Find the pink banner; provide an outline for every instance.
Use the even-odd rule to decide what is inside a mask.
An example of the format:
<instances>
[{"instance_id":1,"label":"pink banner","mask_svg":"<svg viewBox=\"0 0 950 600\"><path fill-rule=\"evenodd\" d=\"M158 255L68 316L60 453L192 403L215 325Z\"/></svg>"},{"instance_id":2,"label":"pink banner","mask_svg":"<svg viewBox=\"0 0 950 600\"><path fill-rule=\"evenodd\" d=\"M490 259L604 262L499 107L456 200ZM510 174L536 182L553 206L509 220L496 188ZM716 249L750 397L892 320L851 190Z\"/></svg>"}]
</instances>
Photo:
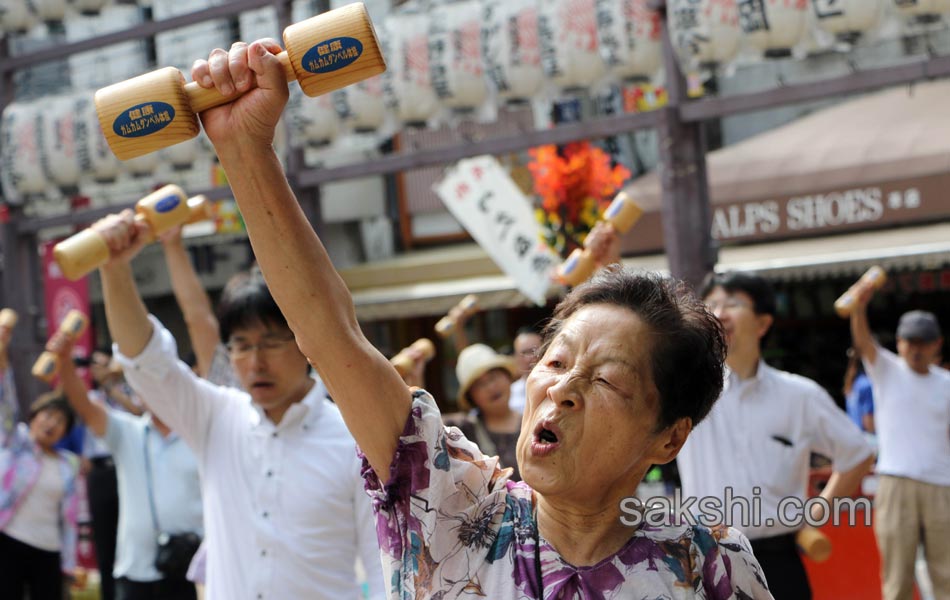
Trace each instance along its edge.
<instances>
[{"instance_id":1,"label":"pink banner","mask_svg":"<svg viewBox=\"0 0 950 600\"><path fill-rule=\"evenodd\" d=\"M71 281L64 277L58 266L53 260L53 247L57 241L51 241L42 246L42 259L44 279L45 313L48 325L47 337L51 337L58 329L60 324L68 312L73 309L79 310L91 320L91 311L87 279L83 278L77 281ZM74 357L89 358L94 348L94 338L93 329L90 325L75 344ZM90 382L87 368L79 370L88 385Z\"/></svg>"}]
</instances>

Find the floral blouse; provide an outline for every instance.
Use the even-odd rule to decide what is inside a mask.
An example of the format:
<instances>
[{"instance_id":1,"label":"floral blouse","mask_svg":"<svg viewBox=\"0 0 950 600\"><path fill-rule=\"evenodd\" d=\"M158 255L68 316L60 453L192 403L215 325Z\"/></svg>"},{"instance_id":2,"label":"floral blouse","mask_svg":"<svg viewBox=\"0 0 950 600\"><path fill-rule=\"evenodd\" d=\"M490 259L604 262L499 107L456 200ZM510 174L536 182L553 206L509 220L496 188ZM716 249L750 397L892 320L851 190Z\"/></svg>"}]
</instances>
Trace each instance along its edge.
<instances>
[{"instance_id":1,"label":"floral blouse","mask_svg":"<svg viewBox=\"0 0 950 600\"><path fill-rule=\"evenodd\" d=\"M485 456L455 428L446 428L434 400L424 391L415 391L410 415L397 447L388 482L382 484L364 457L362 474L373 501L384 571L392 600L446 600L463 597L503 600L719 599L771 599L760 567L745 536L733 529L683 525L659 527L641 525L618 552L593 566L576 567L564 561L555 548L539 536L534 514L533 492L525 483L509 481L509 470L498 468L497 459Z\"/></svg>"}]
</instances>

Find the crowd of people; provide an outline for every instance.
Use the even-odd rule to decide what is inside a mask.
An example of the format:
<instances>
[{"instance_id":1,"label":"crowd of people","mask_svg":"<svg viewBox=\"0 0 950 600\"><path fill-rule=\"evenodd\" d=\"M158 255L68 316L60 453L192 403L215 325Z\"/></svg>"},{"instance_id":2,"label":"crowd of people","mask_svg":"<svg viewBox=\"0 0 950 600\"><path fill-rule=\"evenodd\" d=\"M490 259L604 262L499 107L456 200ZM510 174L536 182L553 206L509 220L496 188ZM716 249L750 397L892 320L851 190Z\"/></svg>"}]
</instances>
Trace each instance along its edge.
<instances>
[{"instance_id":1,"label":"crowd of people","mask_svg":"<svg viewBox=\"0 0 950 600\"><path fill-rule=\"evenodd\" d=\"M883 595L888 600L910 598L917 547L923 547L936 597L950 597L950 376L935 364L944 341L934 315L914 310L903 316L897 331L897 354L880 347L872 336L865 309L874 289L862 287L851 320L854 348L870 386L854 376L846 383L849 411L841 411L818 383L765 364L760 349L776 316L775 298L767 281L749 272L712 275L697 294L671 278L620 268L617 232L598 224L587 245L603 268L594 278L568 292L542 330L519 329L511 356L467 339L462 314L455 332L458 413L444 415L425 389L420 367L404 378L361 331L349 292L292 193L271 143L287 97L287 84L272 40L215 51L192 70L199 85L245 96L200 115L242 212L259 268L231 279L215 309L191 267L177 230L162 238L168 269L196 358L191 367L179 359L175 337L146 307L135 285L131 262L150 236L129 210L95 223L112 256L99 272L114 355L98 354L91 359L95 389L87 389L72 360L73 339L57 333L47 347L59 357L59 388L32 403L25 423L17 422L18 399L4 353L0 353L2 426L0 464L0 597L58 600L76 556L79 459L56 446L79 417L89 434L82 450L104 599L157 599L374 598L611 599L657 597L808 599L813 594L795 540L802 526L775 523L783 497L807 498L809 458L814 451L832 459L833 473L820 495L827 501L852 494L875 463L881 482L875 503L875 529L882 557ZM737 496L760 499L762 523L694 523L675 518L647 519L645 503L633 525L623 509L650 468L678 460L684 497L721 497L728 487ZM861 429L877 432L877 453ZM823 504L813 504L811 517L822 518ZM0 348L13 332L0 327Z\"/></svg>"}]
</instances>

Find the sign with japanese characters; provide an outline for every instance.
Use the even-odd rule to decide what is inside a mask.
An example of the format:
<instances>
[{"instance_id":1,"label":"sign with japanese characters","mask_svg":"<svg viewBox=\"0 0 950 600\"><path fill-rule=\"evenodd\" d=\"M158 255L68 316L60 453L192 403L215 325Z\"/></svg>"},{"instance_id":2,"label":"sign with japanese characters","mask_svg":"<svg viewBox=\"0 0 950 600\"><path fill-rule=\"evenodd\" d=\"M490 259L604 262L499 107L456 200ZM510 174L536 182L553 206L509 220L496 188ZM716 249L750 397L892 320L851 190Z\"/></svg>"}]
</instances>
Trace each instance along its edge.
<instances>
[{"instance_id":1,"label":"sign with japanese characters","mask_svg":"<svg viewBox=\"0 0 950 600\"><path fill-rule=\"evenodd\" d=\"M435 191L447 208L503 271L513 279L519 291L538 305L544 305L547 291L551 284L551 272L561 259L542 241L539 226L534 217L530 201L515 184L501 165L492 156L483 156L462 161L448 171L442 181L434 186Z\"/></svg>"}]
</instances>

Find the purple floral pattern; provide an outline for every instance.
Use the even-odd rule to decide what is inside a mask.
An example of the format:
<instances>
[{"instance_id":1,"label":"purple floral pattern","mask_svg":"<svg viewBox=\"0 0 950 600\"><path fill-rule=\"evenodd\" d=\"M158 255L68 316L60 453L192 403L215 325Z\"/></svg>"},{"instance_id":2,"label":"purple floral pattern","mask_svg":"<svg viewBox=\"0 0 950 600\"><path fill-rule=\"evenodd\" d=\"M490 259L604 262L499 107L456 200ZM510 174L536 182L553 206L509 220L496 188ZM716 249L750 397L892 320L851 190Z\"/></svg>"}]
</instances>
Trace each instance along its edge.
<instances>
[{"instance_id":1,"label":"purple floral pattern","mask_svg":"<svg viewBox=\"0 0 950 600\"><path fill-rule=\"evenodd\" d=\"M614 555L593 566L575 567L562 560L556 549L537 534L532 491L525 483L508 481L509 470L498 467L497 459L485 456L455 428L446 428L434 400L424 391L417 392L386 483L382 483L364 458L362 473L375 510L384 571L392 600L447 600L461 597L500 600L642 600L691 598L710 599L771 599L760 567L752 553L747 539L734 529L682 525L657 527L644 525L631 533L631 539ZM538 562L543 589L539 589Z\"/></svg>"}]
</instances>

